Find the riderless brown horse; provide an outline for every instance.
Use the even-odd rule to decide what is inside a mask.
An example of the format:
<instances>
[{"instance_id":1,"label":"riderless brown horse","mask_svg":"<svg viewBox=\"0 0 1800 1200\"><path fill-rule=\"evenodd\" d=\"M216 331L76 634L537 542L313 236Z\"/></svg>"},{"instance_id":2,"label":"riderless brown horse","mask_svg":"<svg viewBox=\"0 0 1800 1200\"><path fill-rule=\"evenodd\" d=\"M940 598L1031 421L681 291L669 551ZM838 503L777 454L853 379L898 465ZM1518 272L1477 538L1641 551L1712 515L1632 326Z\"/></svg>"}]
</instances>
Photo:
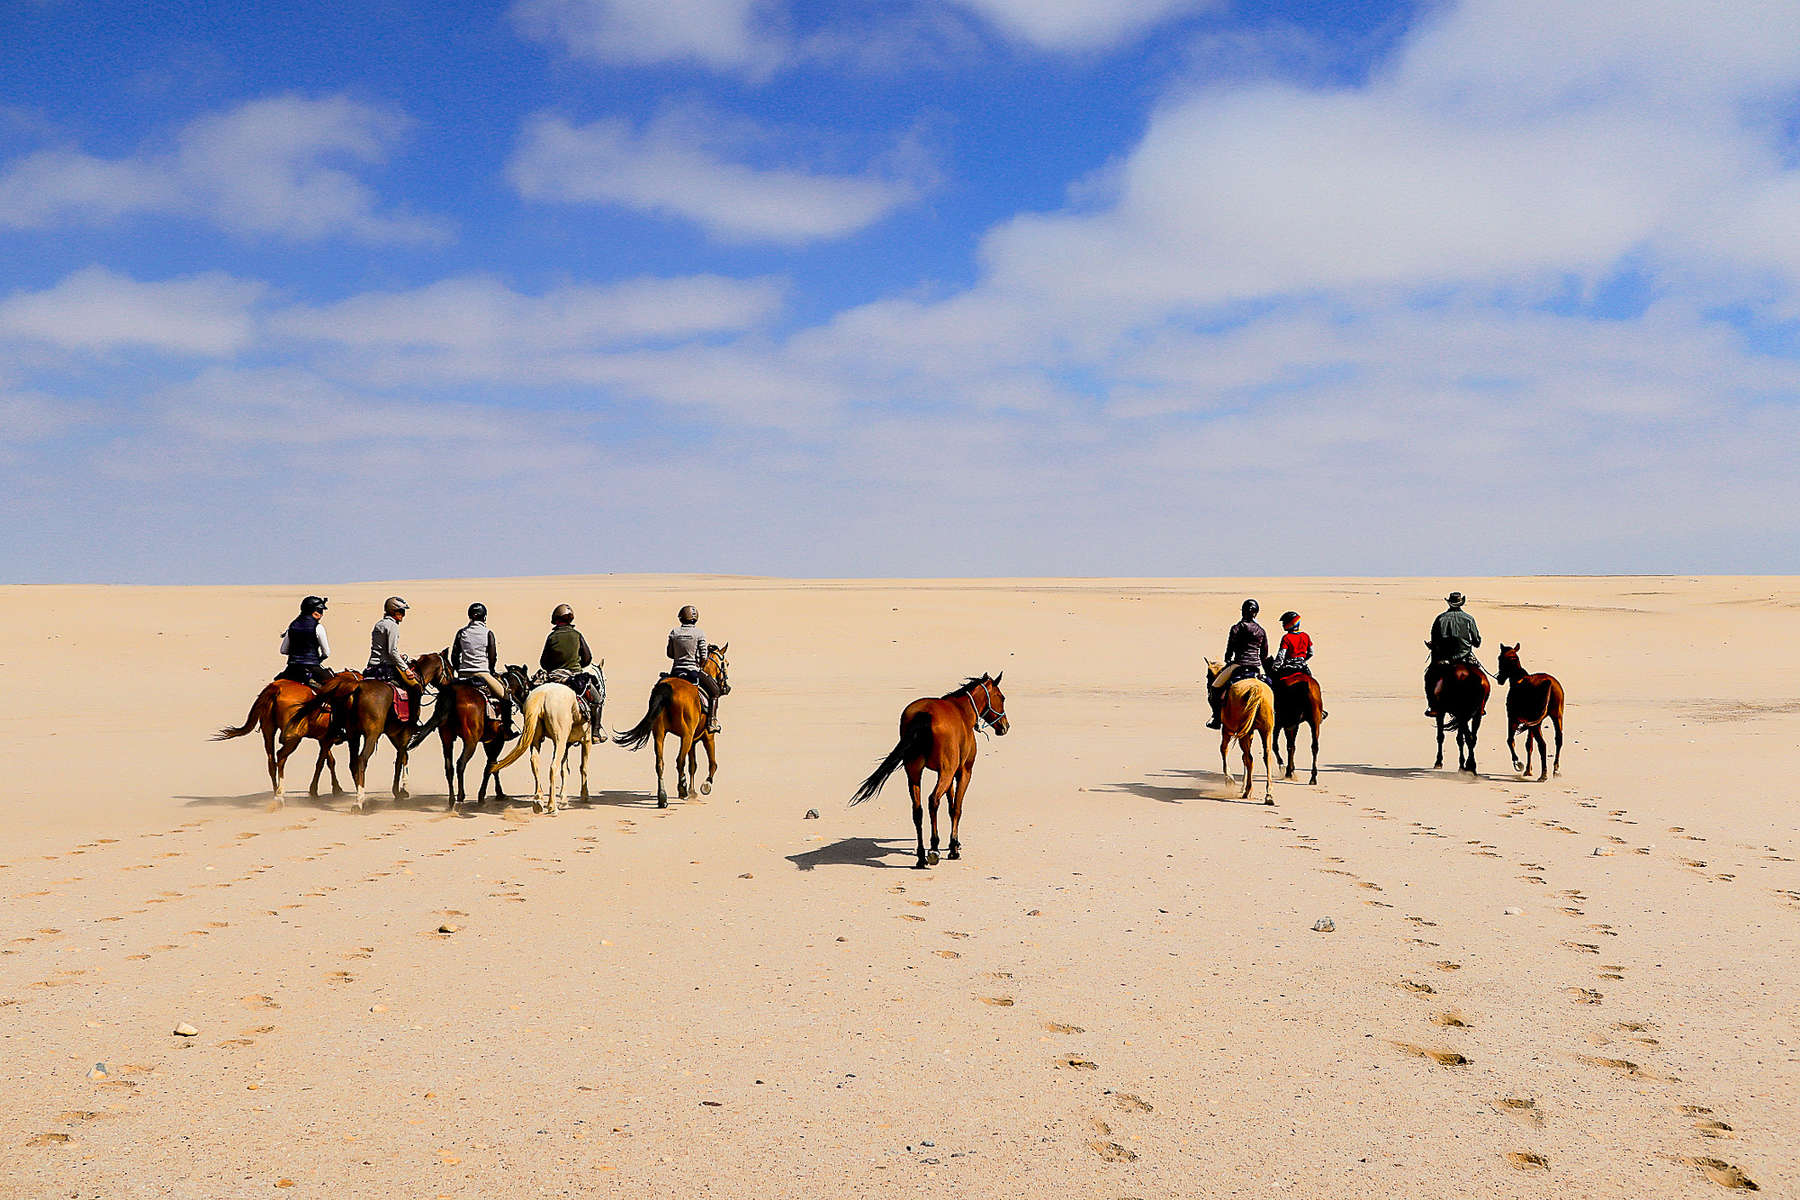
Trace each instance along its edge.
<instances>
[{"instance_id":1,"label":"riderless brown horse","mask_svg":"<svg viewBox=\"0 0 1800 1200\"><path fill-rule=\"evenodd\" d=\"M1009 728L999 676L982 675L940 698L921 698L908 705L901 714L898 743L855 793L849 803L854 806L874 797L899 765L905 765L917 839L917 860L914 865L918 870L938 863L939 836L938 815L940 800L949 792L950 833L948 858L960 859L959 825L977 751L976 733L984 722L1003 737ZM926 768L938 773L930 798L932 834L929 856L924 843L921 777Z\"/></svg>"},{"instance_id":2,"label":"riderless brown horse","mask_svg":"<svg viewBox=\"0 0 1800 1200\"><path fill-rule=\"evenodd\" d=\"M1272 776L1269 760L1275 729L1274 693L1269 684L1259 677L1236 679L1226 688L1221 705L1221 768L1227 779L1236 782L1227 759L1230 743L1235 739L1239 744L1246 772L1240 799L1247 799L1251 794L1253 783L1252 737L1260 733L1263 751L1265 784L1264 805L1273 805ZM1231 667L1206 660L1208 688L1212 687L1216 678Z\"/></svg>"},{"instance_id":3,"label":"riderless brown horse","mask_svg":"<svg viewBox=\"0 0 1800 1200\"><path fill-rule=\"evenodd\" d=\"M1459 663L1444 664L1436 679L1432 699L1436 713L1437 755L1434 767L1441 768L1444 764L1444 735L1449 729L1455 728L1460 772L1477 773L1475 755L1478 734L1490 693L1490 685L1486 672L1476 663Z\"/></svg>"},{"instance_id":4,"label":"riderless brown horse","mask_svg":"<svg viewBox=\"0 0 1800 1200\"><path fill-rule=\"evenodd\" d=\"M288 725L290 729L328 702L339 715L335 722L346 740L355 790L354 807L360 812L366 800L366 770L378 742L384 736L393 744L396 754L392 796L401 801L409 795L403 785L412 735L417 731L413 724L400 721L394 712L394 700L400 686L383 680L363 678L346 690L333 680L324 691L301 706ZM426 688L435 687L447 678L448 651L428 653L414 660L413 671L420 684L414 703L419 703Z\"/></svg>"},{"instance_id":5,"label":"riderless brown horse","mask_svg":"<svg viewBox=\"0 0 1800 1200\"><path fill-rule=\"evenodd\" d=\"M1519 657L1520 645L1501 645L1496 683L1510 684L1506 702L1508 719L1508 746L1515 770L1529 777L1533 741L1539 750L1540 766L1539 781L1545 781L1552 769L1542 728L1545 719L1554 723L1556 736L1555 773L1560 774L1560 755L1563 744L1564 690L1555 676L1543 673L1526 674ZM1527 730L1527 747L1522 764L1514 746L1514 738L1521 729Z\"/></svg>"},{"instance_id":6,"label":"riderless brown horse","mask_svg":"<svg viewBox=\"0 0 1800 1200\"><path fill-rule=\"evenodd\" d=\"M1293 779L1295 771L1295 745L1299 727L1304 722L1311 730L1312 763L1309 785L1317 785L1317 765L1320 727L1327 714L1323 706L1321 688L1309 671L1302 671L1274 679L1273 683L1275 731L1274 748L1277 765L1282 765L1280 735L1285 731L1287 738L1287 756L1284 779Z\"/></svg>"},{"instance_id":7,"label":"riderless brown horse","mask_svg":"<svg viewBox=\"0 0 1800 1200\"><path fill-rule=\"evenodd\" d=\"M478 746L485 751L486 761L476 803L482 806L491 777L498 801L508 800L497 773L490 769L505 747L504 724L498 717L489 717L486 693L472 680L451 680L441 686L431 719L412 737L411 748L416 748L435 730L441 739L447 788L447 810L466 803L466 768ZM515 706L521 708L529 684L525 666L507 666L501 677ZM461 753L453 758L455 747L460 740Z\"/></svg>"},{"instance_id":8,"label":"riderless brown horse","mask_svg":"<svg viewBox=\"0 0 1800 1200\"><path fill-rule=\"evenodd\" d=\"M656 763L658 808L669 807L664 777L664 737L672 732L680 739L676 758L679 799L690 799L697 770L697 742L704 745L709 763L708 779L699 785L700 795L710 794L717 767L715 736L708 727L704 699L695 683L665 675L652 689L645 716L631 730L613 735L616 743L632 750L641 749L647 741L654 741ZM701 670L717 681L720 695L730 693L726 645L711 647Z\"/></svg>"},{"instance_id":9,"label":"riderless brown horse","mask_svg":"<svg viewBox=\"0 0 1800 1200\"><path fill-rule=\"evenodd\" d=\"M210 740L230 740L261 729L274 798L278 804L284 803L284 776L286 762L307 737L319 742L319 752L308 794L316 798L319 794L319 782L322 770L329 766L334 797L344 794L336 773L332 744L341 738L333 732L333 710L327 706L314 710L308 719L290 731L288 725L299 708L319 694L311 685L291 680L277 679L266 686L254 702L242 726L221 728ZM356 672L341 672L333 676L333 681L349 678L352 683L361 678ZM275 748L278 731L281 737L280 751Z\"/></svg>"}]
</instances>

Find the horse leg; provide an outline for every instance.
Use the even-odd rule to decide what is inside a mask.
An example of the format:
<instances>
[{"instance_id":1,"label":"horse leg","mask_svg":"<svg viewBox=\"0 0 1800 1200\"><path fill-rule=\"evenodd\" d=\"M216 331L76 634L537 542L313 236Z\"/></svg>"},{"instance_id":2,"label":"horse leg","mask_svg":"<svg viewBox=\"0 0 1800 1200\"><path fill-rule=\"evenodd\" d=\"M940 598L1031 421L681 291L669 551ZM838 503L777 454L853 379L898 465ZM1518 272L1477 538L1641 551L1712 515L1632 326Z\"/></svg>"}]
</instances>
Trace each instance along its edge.
<instances>
[{"instance_id":1,"label":"horse leg","mask_svg":"<svg viewBox=\"0 0 1800 1200\"><path fill-rule=\"evenodd\" d=\"M1433 769L1441 769L1444 764L1444 744L1445 724L1441 717L1436 721L1437 753ZM1460 767L1460 728L1459 730L1458 742L1459 750L1459 769Z\"/></svg>"},{"instance_id":2,"label":"horse leg","mask_svg":"<svg viewBox=\"0 0 1800 1200\"><path fill-rule=\"evenodd\" d=\"M1221 764L1221 771L1227 776L1228 782L1235 784L1236 780L1229 764L1228 755L1231 737L1228 731L1222 730L1220 746Z\"/></svg>"},{"instance_id":3,"label":"horse leg","mask_svg":"<svg viewBox=\"0 0 1800 1200\"><path fill-rule=\"evenodd\" d=\"M404 785L408 751L406 732L404 726L398 737L391 733L387 735L395 747L396 757L392 794L396 801L404 800L410 795Z\"/></svg>"},{"instance_id":4,"label":"horse leg","mask_svg":"<svg viewBox=\"0 0 1800 1200\"><path fill-rule=\"evenodd\" d=\"M934 865L937 861L940 843L939 826L939 810L942 799L956 779L956 772L940 769L929 797L929 805L932 834L927 862Z\"/></svg>"},{"instance_id":5,"label":"horse leg","mask_svg":"<svg viewBox=\"0 0 1800 1200\"><path fill-rule=\"evenodd\" d=\"M467 804L466 773L467 766L474 756L478 748L486 748L476 740L471 739L465 742L456 762L456 787L452 794L454 798L448 808ZM478 787L478 803L483 799L487 780L484 776ZM489 750L486 755L489 765L495 757Z\"/></svg>"},{"instance_id":6,"label":"horse leg","mask_svg":"<svg viewBox=\"0 0 1800 1200\"><path fill-rule=\"evenodd\" d=\"M1514 743L1516 735L1520 727L1509 716L1508 725L1509 731L1507 743L1515 772L1529 774L1531 750L1531 739L1529 729L1527 731L1527 740L1525 758L1522 764Z\"/></svg>"},{"instance_id":7,"label":"horse leg","mask_svg":"<svg viewBox=\"0 0 1800 1200\"><path fill-rule=\"evenodd\" d=\"M1287 729L1287 761L1285 765L1284 779L1294 779L1296 760L1296 746L1299 724L1297 723ZM1277 731L1275 738L1275 758L1278 766L1281 762L1280 743L1280 731Z\"/></svg>"},{"instance_id":8,"label":"horse leg","mask_svg":"<svg viewBox=\"0 0 1800 1200\"><path fill-rule=\"evenodd\" d=\"M1478 711L1467 721L1467 765L1466 770L1472 775L1477 773L1476 760L1476 748L1478 732L1482 719L1482 714Z\"/></svg>"},{"instance_id":9,"label":"horse leg","mask_svg":"<svg viewBox=\"0 0 1800 1200\"><path fill-rule=\"evenodd\" d=\"M678 796L685 800L692 799L694 795L693 775L695 771L694 730L690 727L682 730L676 756L676 761L678 776Z\"/></svg>"},{"instance_id":10,"label":"horse leg","mask_svg":"<svg viewBox=\"0 0 1800 1200\"><path fill-rule=\"evenodd\" d=\"M1309 722L1311 734L1311 745L1312 755L1309 785L1316 785L1318 781L1317 773L1320 721L1316 718Z\"/></svg>"},{"instance_id":11,"label":"horse leg","mask_svg":"<svg viewBox=\"0 0 1800 1200\"><path fill-rule=\"evenodd\" d=\"M908 761L906 767L917 845L917 858L914 869L922 869L926 867L926 853L923 834L923 808L920 785L924 765Z\"/></svg>"},{"instance_id":12,"label":"horse leg","mask_svg":"<svg viewBox=\"0 0 1800 1200\"><path fill-rule=\"evenodd\" d=\"M1282 765L1282 753L1280 743L1280 735L1282 728L1278 726L1276 732L1276 736L1274 749L1276 765ZM1290 748L1290 759L1291 757L1291 746Z\"/></svg>"},{"instance_id":13,"label":"horse leg","mask_svg":"<svg viewBox=\"0 0 1800 1200\"><path fill-rule=\"evenodd\" d=\"M466 764L470 747L465 745L463 754L459 760L453 757L453 738L441 739L444 773L446 781L447 796L446 811L453 810L458 802L457 776L459 764Z\"/></svg>"},{"instance_id":14,"label":"horse leg","mask_svg":"<svg viewBox=\"0 0 1800 1200\"><path fill-rule=\"evenodd\" d=\"M1553 769L1554 774L1560 775L1560 757L1563 744L1563 726L1561 712L1557 711L1553 716L1555 732L1555 741L1556 751Z\"/></svg>"},{"instance_id":15,"label":"horse leg","mask_svg":"<svg viewBox=\"0 0 1800 1200\"><path fill-rule=\"evenodd\" d=\"M533 775L534 784L532 806L534 811L541 811L543 794L541 754L541 740L532 746L530 753L530 759Z\"/></svg>"},{"instance_id":16,"label":"horse leg","mask_svg":"<svg viewBox=\"0 0 1800 1200\"><path fill-rule=\"evenodd\" d=\"M273 758L272 778L274 783L273 796L278 805L284 804L284 780L287 761L298 750L300 743L299 738L285 743Z\"/></svg>"},{"instance_id":17,"label":"horse leg","mask_svg":"<svg viewBox=\"0 0 1800 1200\"><path fill-rule=\"evenodd\" d=\"M1252 734L1249 730L1239 740L1239 745L1246 773L1240 798L1248 798L1251 793L1254 773L1252 747Z\"/></svg>"},{"instance_id":18,"label":"horse leg","mask_svg":"<svg viewBox=\"0 0 1800 1200\"><path fill-rule=\"evenodd\" d=\"M1540 772L1537 780L1542 782L1547 780L1549 775L1549 753L1546 741L1542 731L1542 723L1532 729L1533 738L1538 746ZM1528 743L1528 756L1530 748Z\"/></svg>"},{"instance_id":19,"label":"horse leg","mask_svg":"<svg viewBox=\"0 0 1800 1200\"><path fill-rule=\"evenodd\" d=\"M965 764L955 777L949 800L949 811L951 827L948 853L947 857L953 860L961 859L960 849L959 830L964 798L972 775L973 761Z\"/></svg>"},{"instance_id":20,"label":"horse leg","mask_svg":"<svg viewBox=\"0 0 1800 1200\"><path fill-rule=\"evenodd\" d=\"M282 760L278 759L275 744L277 731L274 712L270 711L265 717L262 730L268 772L274 797L279 801L282 796Z\"/></svg>"},{"instance_id":21,"label":"horse leg","mask_svg":"<svg viewBox=\"0 0 1800 1200\"><path fill-rule=\"evenodd\" d=\"M1258 731L1261 739L1263 753L1265 780L1265 791L1264 804L1270 806L1274 805L1272 790L1272 781L1273 777L1270 768L1270 758L1271 742L1276 739L1272 727L1259 727ZM1292 761L1292 751L1290 743L1290 765Z\"/></svg>"},{"instance_id":22,"label":"horse leg","mask_svg":"<svg viewBox=\"0 0 1800 1200\"><path fill-rule=\"evenodd\" d=\"M366 777L368 764L374 753L374 739L370 737L358 737L351 752L352 762L352 774L355 787L354 809L362 812L366 801Z\"/></svg>"},{"instance_id":23,"label":"horse leg","mask_svg":"<svg viewBox=\"0 0 1800 1200\"><path fill-rule=\"evenodd\" d=\"M702 795L710 795L716 773L717 764L715 739L710 730L703 730L699 740L704 747L707 755L709 769L707 779L700 784L699 790Z\"/></svg>"},{"instance_id":24,"label":"horse leg","mask_svg":"<svg viewBox=\"0 0 1800 1200\"><path fill-rule=\"evenodd\" d=\"M668 808L668 799L664 779L665 763L663 742L665 734L665 730L657 729L652 732L655 749L655 760L657 780L657 808L662 809Z\"/></svg>"},{"instance_id":25,"label":"horse leg","mask_svg":"<svg viewBox=\"0 0 1800 1200\"><path fill-rule=\"evenodd\" d=\"M309 788L309 796L316 798L318 794L318 786L321 775L330 757L329 747L321 741L319 753L316 760L314 773ZM336 782L335 764L332 764L332 773L334 786Z\"/></svg>"},{"instance_id":26,"label":"horse leg","mask_svg":"<svg viewBox=\"0 0 1800 1200\"><path fill-rule=\"evenodd\" d=\"M335 760L328 734L326 739L321 739L322 755L330 774L332 782L332 796L337 797L343 795L345 791L340 784L339 779L336 773ZM317 778L315 773L314 786L311 795L317 796ZM347 765L348 763L348 749L347 751Z\"/></svg>"}]
</instances>

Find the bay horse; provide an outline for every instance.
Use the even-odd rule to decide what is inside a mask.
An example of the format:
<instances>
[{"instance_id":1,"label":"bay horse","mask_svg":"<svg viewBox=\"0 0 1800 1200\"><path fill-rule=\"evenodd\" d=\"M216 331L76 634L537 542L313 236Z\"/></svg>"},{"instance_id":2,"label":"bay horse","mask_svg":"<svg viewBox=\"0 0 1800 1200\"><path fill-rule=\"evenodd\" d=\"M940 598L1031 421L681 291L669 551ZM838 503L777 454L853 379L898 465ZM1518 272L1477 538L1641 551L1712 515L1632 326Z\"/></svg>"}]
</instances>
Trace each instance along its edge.
<instances>
[{"instance_id":1,"label":"bay horse","mask_svg":"<svg viewBox=\"0 0 1800 1200\"><path fill-rule=\"evenodd\" d=\"M905 764L917 840L916 870L939 863L939 805L948 790L950 825L948 859L960 859L959 825L977 751L976 733L985 721L999 737L1010 730L1000 687L1000 676L977 676L941 698L920 698L907 705L900 717L898 742L849 800L852 807L874 797L897 768ZM929 856L924 843L921 777L926 768L938 774L929 799L932 832Z\"/></svg>"},{"instance_id":2,"label":"bay horse","mask_svg":"<svg viewBox=\"0 0 1800 1200\"><path fill-rule=\"evenodd\" d=\"M1321 688L1309 671L1300 671L1275 680L1272 685L1275 727L1274 750L1277 765L1282 765L1281 734L1285 732L1287 739L1287 756L1284 779L1293 779L1295 770L1295 744L1300 724L1307 724L1311 733L1312 763L1309 785L1317 785L1317 764L1320 726L1328 714L1324 709Z\"/></svg>"},{"instance_id":3,"label":"bay horse","mask_svg":"<svg viewBox=\"0 0 1800 1200\"><path fill-rule=\"evenodd\" d=\"M1553 722L1556 735L1555 773L1560 774L1560 755L1564 740L1563 727L1565 700L1562 684L1553 676L1543 673L1526 674L1519 657L1520 644L1508 646L1502 643L1496 682L1510 685L1506 702L1508 721L1508 746L1515 770L1529 777L1533 741L1538 748L1540 761L1539 781L1545 781L1552 769L1542 729L1545 720ZM1522 764L1514 746L1514 738L1521 729L1528 731L1525 757Z\"/></svg>"},{"instance_id":4,"label":"bay horse","mask_svg":"<svg viewBox=\"0 0 1800 1200\"><path fill-rule=\"evenodd\" d=\"M318 690L308 684L286 679L276 679L266 686L253 703L245 721L241 726L221 728L210 740L218 741L234 739L259 728L263 739L274 800L279 804L284 803L284 766L305 739L311 738L319 743L319 752L309 790L310 797L318 797L321 772L329 766L333 797L344 794L336 772L332 744L341 738L333 731L333 710L328 706L316 709L291 731L287 728L298 708L318 695ZM361 678L356 672L339 672L333 676L333 682L350 675L352 682ZM275 748L278 733L281 740L280 751Z\"/></svg>"},{"instance_id":5,"label":"bay horse","mask_svg":"<svg viewBox=\"0 0 1800 1200\"><path fill-rule=\"evenodd\" d=\"M588 762L597 726L589 724L587 709L576 689L560 682L546 682L528 692L522 708L522 731L517 746L504 758L487 766L491 777L530 750L534 781L533 810L557 813L560 774L562 803L566 804L569 749L579 744L581 752L580 766L581 800L589 800ZM540 766L540 747L545 740L551 743L547 782ZM585 676L599 678L598 666L590 666L576 673L577 680Z\"/></svg>"},{"instance_id":6,"label":"bay horse","mask_svg":"<svg viewBox=\"0 0 1800 1200\"><path fill-rule=\"evenodd\" d=\"M337 684L336 676L319 695L302 705L288 724L289 730L329 703L346 742L355 790L353 804L357 812L363 810L366 798L366 769L380 739L386 737L394 746L396 758L392 792L395 800L405 800L410 793L403 786L411 739L417 730L414 724L401 722L394 714L394 697L401 687L388 681L362 678L347 688ZM415 704L421 702L425 690L443 683L448 677L448 651L423 654L413 661L413 670L420 684Z\"/></svg>"},{"instance_id":7,"label":"bay horse","mask_svg":"<svg viewBox=\"0 0 1800 1200\"><path fill-rule=\"evenodd\" d=\"M697 743L705 748L709 766L708 778L697 787L702 796L711 792L717 766L715 736L708 727L704 699L695 683L665 675L652 689L645 716L632 729L614 735L613 741L632 750L642 749L646 742L654 741L657 781L657 808L669 807L664 777L665 763L663 742L666 735L673 732L679 740L676 756L678 799L691 799L697 770ZM730 693L726 645L711 647L701 670L716 681L721 695Z\"/></svg>"},{"instance_id":8,"label":"bay horse","mask_svg":"<svg viewBox=\"0 0 1800 1200\"><path fill-rule=\"evenodd\" d=\"M1220 750L1222 771L1232 783L1236 781L1229 764L1228 751L1232 740L1238 741L1246 773L1239 799L1247 799L1251 795L1254 775L1251 738L1260 733L1263 754L1265 785L1264 805L1274 805L1270 751L1275 729L1275 702L1273 689L1263 679L1252 677L1235 680L1226 690L1220 708L1221 732ZM1208 688L1226 667L1209 659L1206 663Z\"/></svg>"},{"instance_id":9,"label":"bay horse","mask_svg":"<svg viewBox=\"0 0 1800 1200\"><path fill-rule=\"evenodd\" d=\"M1455 728L1459 770L1476 774L1476 746L1479 730L1491 690L1487 674L1478 663L1449 663L1443 667L1432 689L1432 702L1436 711L1437 755L1434 768L1442 768L1444 764L1444 734Z\"/></svg>"},{"instance_id":10,"label":"bay horse","mask_svg":"<svg viewBox=\"0 0 1800 1200\"><path fill-rule=\"evenodd\" d=\"M447 811L467 802L466 768L478 747L486 752L486 763L478 789L477 806L484 804L489 782L493 783L497 800L508 800L493 763L504 752L504 726L500 719L488 716L488 701L482 688L470 680L451 680L442 686L431 718L412 738L411 748L417 748L435 730L441 739L447 790ZM507 666L500 676L516 706L521 706L526 694L528 677L524 666ZM455 755L456 743L461 742L461 755Z\"/></svg>"}]
</instances>

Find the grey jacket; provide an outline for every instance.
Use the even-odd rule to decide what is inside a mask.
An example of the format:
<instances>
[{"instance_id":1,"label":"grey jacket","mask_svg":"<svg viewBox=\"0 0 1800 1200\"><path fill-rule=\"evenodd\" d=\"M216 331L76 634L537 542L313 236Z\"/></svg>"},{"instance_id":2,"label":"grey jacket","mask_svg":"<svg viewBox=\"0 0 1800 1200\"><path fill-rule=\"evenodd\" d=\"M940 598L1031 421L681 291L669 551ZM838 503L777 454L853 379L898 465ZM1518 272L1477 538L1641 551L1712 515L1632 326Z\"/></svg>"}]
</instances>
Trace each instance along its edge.
<instances>
[{"instance_id":1,"label":"grey jacket","mask_svg":"<svg viewBox=\"0 0 1800 1200\"><path fill-rule=\"evenodd\" d=\"M374 626L371 633L371 652L365 672L380 669L397 670L404 665L410 665L410 660L400 652L398 641L398 623L390 616L384 616Z\"/></svg>"},{"instance_id":2,"label":"grey jacket","mask_svg":"<svg viewBox=\"0 0 1800 1200\"><path fill-rule=\"evenodd\" d=\"M708 656L709 648L705 636L696 626L682 626L671 631L665 653L672 659L672 671L690 670L699 673Z\"/></svg>"},{"instance_id":3,"label":"grey jacket","mask_svg":"<svg viewBox=\"0 0 1800 1200\"><path fill-rule=\"evenodd\" d=\"M494 635L482 621L471 621L457 633L452 646L452 666L456 673L464 676L476 673L498 673L497 642Z\"/></svg>"}]
</instances>

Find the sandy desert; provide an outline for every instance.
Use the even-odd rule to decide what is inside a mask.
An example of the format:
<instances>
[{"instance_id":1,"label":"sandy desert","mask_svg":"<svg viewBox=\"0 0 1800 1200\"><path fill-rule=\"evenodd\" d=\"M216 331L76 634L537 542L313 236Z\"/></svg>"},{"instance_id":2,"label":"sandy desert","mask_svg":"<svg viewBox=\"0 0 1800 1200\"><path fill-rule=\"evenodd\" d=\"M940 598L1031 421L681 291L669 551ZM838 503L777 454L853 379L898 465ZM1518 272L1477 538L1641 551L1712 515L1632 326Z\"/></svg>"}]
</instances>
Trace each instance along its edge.
<instances>
[{"instance_id":1,"label":"sandy desert","mask_svg":"<svg viewBox=\"0 0 1800 1200\"><path fill-rule=\"evenodd\" d=\"M1791 579L789 581L715 577L574 577L223 588L11 587L0 589L7 836L0 858L1 1195L12 1197L875 1197L1706 1197L1744 1189L1800 1196L1800 816L1793 779L1800 729L1800 595ZM592 800L550 817L520 804L448 812L435 740L413 754L410 800L388 797L389 749L376 753L368 811L304 795L312 749L293 759L285 809L272 807L257 738L211 744L280 666L275 644L299 594L325 591L336 667L359 667L384 594L408 598L407 651L442 647L472 599L487 602L505 661L535 661L553 604L570 602L609 679L606 725L624 729L640 716L677 605L691 600L732 657L716 791L657 811L650 753L598 748ZM1246 596L1304 613L1328 707L1317 787L1277 780L1274 808L1236 801L1207 730L1202 673ZM1567 686L1570 731L1561 775L1541 784L1510 769L1498 696L1483 730L1479 779L1437 769L1420 690L1425 632L1451 586L1468 591L1489 666L1502 640ZM964 859L916 872L903 778L857 809L846 798L893 742L900 707L983 671L1004 671L1011 735L983 741L963 825ZM523 761L504 778L529 796Z\"/></svg>"}]
</instances>

